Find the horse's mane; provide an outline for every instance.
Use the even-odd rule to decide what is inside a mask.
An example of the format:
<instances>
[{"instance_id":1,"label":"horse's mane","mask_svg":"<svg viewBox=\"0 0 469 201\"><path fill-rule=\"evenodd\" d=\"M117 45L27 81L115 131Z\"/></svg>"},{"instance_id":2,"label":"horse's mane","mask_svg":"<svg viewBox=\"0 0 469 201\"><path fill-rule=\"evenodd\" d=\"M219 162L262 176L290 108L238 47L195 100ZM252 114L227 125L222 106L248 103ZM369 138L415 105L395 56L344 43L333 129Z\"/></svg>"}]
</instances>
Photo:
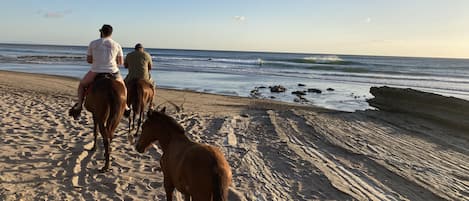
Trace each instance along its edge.
<instances>
[{"instance_id":1,"label":"horse's mane","mask_svg":"<svg viewBox=\"0 0 469 201\"><path fill-rule=\"evenodd\" d=\"M175 128L175 130L183 134L184 134L185 130L184 129L175 119L168 115L162 112L157 111L153 110L154 111L150 111L148 117L150 119L154 119L157 121L159 121L166 125L166 126Z\"/></svg>"}]
</instances>

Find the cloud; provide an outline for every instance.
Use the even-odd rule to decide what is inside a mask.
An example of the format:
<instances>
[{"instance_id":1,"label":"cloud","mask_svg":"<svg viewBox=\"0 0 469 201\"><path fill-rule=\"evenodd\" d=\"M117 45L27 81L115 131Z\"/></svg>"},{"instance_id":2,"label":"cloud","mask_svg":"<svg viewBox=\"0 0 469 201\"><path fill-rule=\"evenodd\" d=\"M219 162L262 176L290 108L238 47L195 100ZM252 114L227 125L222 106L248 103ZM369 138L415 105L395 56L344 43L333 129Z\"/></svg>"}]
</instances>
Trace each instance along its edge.
<instances>
[{"instance_id":1,"label":"cloud","mask_svg":"<svg viewBox=\"0 0 469 201\"><path fill-rule=\"evenodd\" d=\"M39 10L36 12L40 15L41 15L46 18L62 18L66 15L72 13L72 10L68 9L69 10L61 11L45 11Z\"/></svg>"},{"instance_id":2,"label":"cloud","mask_svg":"<svg viewBox=\"0 0 469 201\"><path fill-rule=\"evenodd\" d=\"M59 12L47 12L49 13L45 13L44 16L46 18L60 18L64 17L64 14Z\"/></svg>"},{"instance_id":3,"label":"cloud","mask_svg":"<svg viewBox=\"0 0 469 201\"><path fill-rule=\"evenodd\" d=\"M246 19L246 17L244 16L235 16L233 17L235 21L245 21Z\"/></svg>"},{"instance_id":4,"label":"cloud","mask_svg":"<svg viewBox=\"0 0 469 201\"><path fill-rule=\"evenodd\" d=\"M372 19L369 17L365 19L364 22L367 23L371 23Z\"/></svg>"}]
</instances>

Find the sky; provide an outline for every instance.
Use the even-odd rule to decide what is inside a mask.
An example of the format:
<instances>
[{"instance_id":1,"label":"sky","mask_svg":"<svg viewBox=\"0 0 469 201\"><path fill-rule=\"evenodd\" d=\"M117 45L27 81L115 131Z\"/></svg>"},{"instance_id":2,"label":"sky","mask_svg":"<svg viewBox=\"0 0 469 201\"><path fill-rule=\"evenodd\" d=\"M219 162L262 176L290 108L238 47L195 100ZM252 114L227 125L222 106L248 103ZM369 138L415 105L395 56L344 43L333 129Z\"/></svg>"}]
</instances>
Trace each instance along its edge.
<instances>
[{"instance_id":1,"label":"sky","mask_svg":"<svg viewBox=\"0 0 469 201\"><path fill-rule=\"evenodd\" d=\"M137 43L143 43L145 47L159 48L221 50L260 51L368 55L403 56L469 58L469 1L465 0L287 0L205 0L189 1L175 0L171 1L149 0L130 1L60 0L18 0L12 1L0 0L0 43L24 43L74 45L88 45L90 41L99 37L98 29L104 24L111 24L114 28L113 39L125 47L131 47Z\"/></svg>"}]
</instances>

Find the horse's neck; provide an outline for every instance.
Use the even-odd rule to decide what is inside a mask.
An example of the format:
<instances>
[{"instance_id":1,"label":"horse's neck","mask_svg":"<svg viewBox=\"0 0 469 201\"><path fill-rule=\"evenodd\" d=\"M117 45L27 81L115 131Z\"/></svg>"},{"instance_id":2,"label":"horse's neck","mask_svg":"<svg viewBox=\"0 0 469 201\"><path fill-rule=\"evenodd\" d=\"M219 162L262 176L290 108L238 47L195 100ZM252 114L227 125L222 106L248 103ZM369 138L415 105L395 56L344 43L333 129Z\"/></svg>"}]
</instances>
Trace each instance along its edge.
<instances>
[{"instance_id":1,"label":"horse's neck","mask_svg":"<svg viewBox=\"0 0 469 201\"><path fill-rule=\"evenodd\" d=\"M160 141L160 145L162 146L163 151L167 151L170 145L171 144L176 144L189 143L191 142L184 132L180 133L180 132L173 131L167 136L172 136L164 140Z\"/></svg>"}]
</instances>

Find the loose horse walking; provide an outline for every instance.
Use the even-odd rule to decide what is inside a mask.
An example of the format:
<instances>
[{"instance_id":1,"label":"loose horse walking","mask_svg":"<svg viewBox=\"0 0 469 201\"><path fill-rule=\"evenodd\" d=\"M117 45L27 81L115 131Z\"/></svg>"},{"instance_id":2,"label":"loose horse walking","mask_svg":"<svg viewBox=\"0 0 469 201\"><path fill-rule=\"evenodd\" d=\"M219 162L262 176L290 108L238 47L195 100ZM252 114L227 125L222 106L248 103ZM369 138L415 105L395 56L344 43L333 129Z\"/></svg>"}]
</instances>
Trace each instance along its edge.
<instances>
[{"instance_id":1,"label":"loose horse walking","mask_svg":"<svg viewBox=\"0 0 469 201\"><path fill-rule=\"evenodd\" d=\"M160 146L163 150L163 154L160 160L161 167L164 175L164 184L167 200L172 201L174 187L184 195L185 200L202 201L214 201L227 200L228 188L231 183L231 171L228 163L220 150L212 146L194 142L185 136L185 132L182 126L177 123L174 119L164 113L165 109L161 111L154 111L150 110L148 113L148 119L144 122L141 135L136 146L138 152L143 153L154 141L158 141Z\"/></svg>"},{"instance_id":2,"label":"loose horse walking","mask_svg":"<svg viewBox=\"0 0 469 201\"><path fill-rule=\"evenodd\" d=\"M92 113L94 124L93 130L94 136L94 141L92 149L90 151L96 151L97 132L99 128L102 137L105 150L105 166L99 171L104 172L108 170L109 166L110 151L111 151L110 145L113 138L114 132L123 116L125 108L126 97L125 94L125 86L120 82L113 79L110 75L106 74L102 75L100 73L92 85L91 91L87 96L84 103L86 109ZM70 116L77 118L81 111L77 111L72 109L69 113Z\"/></svg>"},{"instance_id":3,"label":"loose horse walking","mask_svg":"<svg viewBox=\"0 0 469 201\"><path fill-rule=\"evenodd\" d=\"M153 85L147 81L143 79L139 79L135 80L132 80L127 83L128 94L127 101L127 105L131 106L133 113L132 115L129 115L129 135L131 130L135 129L135 125L136 115L139 114L138 118L137 129L135 135L137 135L142 122L143 116L146 108L152 109L153 105L153 100L155 92ZM132 144L134 139L129 139Z\"/></svg>"}]
</instances>

